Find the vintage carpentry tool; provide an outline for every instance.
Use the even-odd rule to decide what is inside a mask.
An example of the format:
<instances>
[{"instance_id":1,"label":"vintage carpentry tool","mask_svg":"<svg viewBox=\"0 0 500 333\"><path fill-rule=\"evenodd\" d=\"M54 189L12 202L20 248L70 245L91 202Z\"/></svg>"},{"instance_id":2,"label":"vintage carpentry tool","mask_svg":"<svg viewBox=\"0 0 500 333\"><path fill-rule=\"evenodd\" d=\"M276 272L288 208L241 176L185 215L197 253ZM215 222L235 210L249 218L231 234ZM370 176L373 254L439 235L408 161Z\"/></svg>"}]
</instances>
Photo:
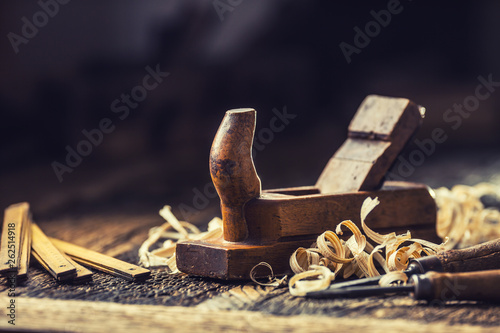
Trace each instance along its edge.
<instances>
[{"instance_id":1,"label":"vintage carpentry tool","mask_svg":"<svg viewBox=\"0 0 500 333\"><path fill-rule=\"evenodd\" d=\"M5 210L0 249L0 273L16 274L16 278L20 280L26 278L29 265L30 254L52 275L59 281L63 282L80 283L91 281L93 272L80 265L77 261L107 273L121 277L131 281L141 281L150 277L150 271L141 267L56 239L49 239L43 232L36 223L32 221L28 202L23 202L10 206Z\"/></svg>"},{"instance_id":2,"label":"vintage carpentry tool","mask_svg":"<svg viewBox=\"0 0 500 333\"><path fill-rule=\"evenodd\" d=\"M32 222L30 213L28 213L28 217L25 222L26 224L24 228L24 236L22 241L21 258L20 256L19 268L17 276L18 280L23 280L27 279L28 275L28 269L30 264L31 254L32 235L31 230L31 226Z\"/></svg>"},{"instance_id":3,"label":"vintage carpentry tool","mask_svg":"<svg viewBox=\"0 0 500 333\"><path fill-rule=\"evenodd\" d=\"M77 262L110 274L135 282L142 281L150 277L150 271L146 269L117 259L79 246L53 238L49 239L59 250L67 255Z\"/></svg>"},{"instance_id":4,"label":"vintage carpentry tool","mask_svg":"<svg viewBox=\"0 0 500 333\"><path fill-rule=\"evenodd\" d=\"M491 241L464 249L454 250L449 250L440 252L435 255L409 260L408 268L403 272L409 277L431 271L452 273L455 272L463 272L487 270L500 269L500 239L496 239ZM383 275L375 277L359 279L331 284L330 289L334 289L370 285L377 285Z\"/></svg>"},{"instance_id":5,"label":"vintage carpentry tool","mask_svg":"<svg viewBox=\"0 0 500 333\"><path fill-rule=\"evenodd\" d=\"M91 271L75 262L63 253L58 250L38 226L37 224L33 223L31 235L32 233L34 239L33 246L34 250L32 253L36 260L52 275L58 280L62 282L83 283L90 281L92 278L93 273Z\"/></svg>"},{"instance_id":6,"label":"vintage carpentry tool","mask_svg":"<svg viewBox=\"0 0 500 333\"><path fill-rule=\"evenodd\" d=\"M321 232L332 229L344 219L351 219L359 226L360 207L367 196L378 197L381 203L368 217L367 222L374 230L401 232L410 230L414 236L435 240L436 204L429 189L426 185L407 182L383 181L385 175L402 149L419 127L425 110L407 99L370 95L363 101L349 127L348 138L328 163L315 185L262 191L260 180L255 169L251 154L257 112L252 109L228 110L215 137L210 154L210 173L220 198L224 232L223 238L204 241L187 241L178 243L176 248L177 266L184 273L226 279L248 279L250 270L261 261L269 263L277 274L283 274L289 271L288 258L298 247L310 245Z\"/></svg>"},{"instance_id":7,"label":"vintage carpentry tool","mask_svg":"<svg viewBox=\"0 0 500 333\"><path fill-rule=\"evenodd\" d=\"M74 279L77 275L76 267L66 259L64 255L60 253L38 226L36 223L32 223L32 253L35 259L52 275L59 281L66 281Z\"/></svg>"},{"instance_id":8,"label":"vintage carpentry tool","mask_svg":"<svg viewBox=\"0 0 500 333\"><path fill-rule=\"evenodd\" d=\"M70 281L74 284L81 284L92 281L93 272L85 267L79 264L72 259L68 256L66 254L62 253L66 260L68 260L76 269L77 275Z\"/></svg>"},{"instance_id":9,"label":"vintage carpentry tool","mask_svg":"<svg viewBox=\"0 0 500 333\"><path fill-rule=\"evenodd\" d=\"M0 274L12 272L16 274L19 279L25 278L30 258L30 239L29 232L31 219L29 209L29 204L25 202L11 205L5 209L1 239L0 250Z\"/></svg>"},{"instance_id":10,"label":"vintage carpentry tool","mask_svg":"<svg viewBox=\"0 0 500 333\"><path fill-rule=\"evenodd\" d=\"M495 302L500 302L500 270L483 271L460 273L447 273L429 272L425 274L419 274L411 276L410 283L406 285L385 287L371 286L364 286L330 289L306 293L306 297L315 298L352 298L398 294L405 294L412 293L415 299L431 301L436 300L440 301L467 300Z\"/></svg>"}]
</instances>

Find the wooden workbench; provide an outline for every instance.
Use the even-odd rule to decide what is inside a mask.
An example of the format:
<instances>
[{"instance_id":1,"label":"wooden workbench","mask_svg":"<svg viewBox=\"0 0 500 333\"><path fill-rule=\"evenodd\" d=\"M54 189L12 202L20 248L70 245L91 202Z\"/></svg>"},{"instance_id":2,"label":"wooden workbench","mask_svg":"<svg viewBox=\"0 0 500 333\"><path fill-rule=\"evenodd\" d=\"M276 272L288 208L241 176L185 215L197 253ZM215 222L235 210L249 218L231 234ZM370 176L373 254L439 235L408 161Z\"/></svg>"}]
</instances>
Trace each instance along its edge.
<instances>
[{"instance_id":1,"label":"wooden workbench","mask_svg":"<svg viewBox=\"0 0 500 333\"><path fill-rule=\"evenodd\" d=\"M356 330L421 332L454 331L459 332L496 331L500 322L500 305L469 302L453 302L444 306L429 306L424 302L418 302L409 297L393 297L328 300L310 300L292 297L286 288L263 288L250 283L226 282L182 275L169 275L164 268L152 268L152 277L143 283L133 283L97 272L92 282L82 285L59 284L37 264L33 264L27 281L16 288L16 326L9 325L6 315L8 301L6 280L0 286L0 330L64 331L75 332L116 331L180 331L184 332L211 331L276 332L281 331L296 332L301 331L314 332ZM73 203L82 200L79 195L67 195L68 189L62 189L58 209L34 205L33 214L41 228L50 236L69 241L133 263L138 262L137 249L146 238L149 228L163 222L157 211L161 207L147 196L143 201L151 204L137 205L126 204L114 191L103 191L102 181L95 179L96 191L87 183L86 196L100 198L100 204L89 205ZM120 184L119 193L131 193L137 182L117 180L111 184ZM217 200L195 218L206 222L217 209ZM420 174L432 178L438 167L431 163ZM22 175L13 174L4 184L20 182ZM493 171L473 169L489 180ZM138 167L134 171L140 176L142 168ZM175 198L170 198L170 203L175 207ZM43 202L43 195L39 195L39 202ZM26 198L33 202L37 197ZM434 177L442 182L444 178ZM429 180L422 176L419 180ZM447 179L453 183L457 179Z\"/></svg>"}]
</instances>

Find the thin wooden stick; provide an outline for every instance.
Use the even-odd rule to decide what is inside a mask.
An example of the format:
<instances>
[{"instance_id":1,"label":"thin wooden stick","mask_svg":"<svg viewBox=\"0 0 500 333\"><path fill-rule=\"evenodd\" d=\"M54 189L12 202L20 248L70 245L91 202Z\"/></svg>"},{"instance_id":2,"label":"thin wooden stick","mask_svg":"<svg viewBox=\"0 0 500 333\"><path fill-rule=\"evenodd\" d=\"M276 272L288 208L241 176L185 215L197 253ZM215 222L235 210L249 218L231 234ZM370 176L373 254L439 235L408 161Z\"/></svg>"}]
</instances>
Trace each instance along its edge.
<instances>
[{"instance_id":1,"label":"thin wooden stick","mask_svg":"<svg viewBox=\"0 0 500 333\"><path fill-rule=\"evenodd\" d=\"M52 238L49 238L58 249L66 254L79 263L96 269L125 279L131 281L137 281L144 280L150 277L150 271L146 269L88 249L60 240Z\"/></svg>"},{"instance_id":2,"label":"thin wooden stick","mask_svg":"<svg viewBox=\"0 0 500 333\"><path fill-rule=\"evenodd\" d=\"M51 242L38 226L36 223L32 223L32 253L35 259L52 275L59 281L65 281L73 279L77 276L77 271L76 269Z\"/></svg>"}]
</instances>

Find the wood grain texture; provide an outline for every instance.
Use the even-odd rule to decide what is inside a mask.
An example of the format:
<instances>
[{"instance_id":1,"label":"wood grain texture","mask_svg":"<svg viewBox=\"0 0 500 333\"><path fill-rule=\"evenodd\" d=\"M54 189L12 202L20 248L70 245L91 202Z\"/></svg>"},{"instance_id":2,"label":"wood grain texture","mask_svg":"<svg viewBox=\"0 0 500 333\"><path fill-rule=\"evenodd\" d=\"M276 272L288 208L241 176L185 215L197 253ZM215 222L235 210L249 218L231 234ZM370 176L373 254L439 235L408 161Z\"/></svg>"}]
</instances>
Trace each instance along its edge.
<instances>
[{"instance_id":1,"label":"wood grain texture","mask_svg":"<svg viewBox=\"0 0 500 333\"><path fill-rule=\"evenodd\" d=\"M32 232L32 248L34 257L43 267L59 281L65 281L70 280L77 276L76 268L66 258L52 243L35 222L33 223L31 228Z\"/></svg>"},{"instance_id":2,"label":"wood grain texture","mask_svg":"<svg viewBox=\"0 0 500 333\"><path fill-rule=\"evenodd\" d=\"M337 224L347 219L352 219L361 229L360 220L360 211L363 201L368 197L378 197L381 203L368 217L366 222L372 228L377 229L398 228L410 230L419 226L433 229L435 227L436 207L434 200L425 185L403 182L387 182L385 187L378 191L367 191L330 195L314 195L293 196L281 198L262 196L249 202L245 207L249 233L249 240L263 243L296 236L316 236L327 230L333 230ZM435 230L428 235L434 239L436 239Z\"/></svg>"},{"instance_id":3,"label":"wood grain texture","mask_svg":"<svg viewBox=\"0 0 500 333\"><path fill-rule=\"evenodd\" d=\"M80 283L84 283L88 282L92 280L92 275L93 275L92 271L81 265L76 262L68 256L64 254L63 254L68 261L76 268L77 275L76 276L72 281L72 283L76 283L76 284Z\"/></svg>"},{"instance_id":4,"label":"wood grain texture","mask_svg":"<svg viewBox=\"0 0 500 333\"><path fill-rule=\"evenodd\" d=\"M187 241L178 243L176 248L177 264L180 271L190 274L222 279L249 279L251 269L263 260L272 266L275 274L281 275L290 273L289 258L298 247L308 247L315 241L317 236L327 230L334 230L338 223L350 218L361 230L360 215L361 204L369 196L378 196L381 202L368 217L366 223L376 230L403 233L409 230L414 231L414 236L434 241L440 241L435 232L436 205L426 186L416 184L393 182L388 185L387 189L374 192L359 192L347 194L270 197L262 196L249 202L245 207L249 236L245 242L228 242L222 239L201 241ZM344 238L351 237L347 232Z\"/></svg>"},{"instance_id":5,"label":"wood grain texture","mask_svg":"<svg viewBox=\"0 0 500 333\"><path fill-rule=\"evenodd\" d=\"M226 280L250 280L250 272L254 266L263 261L271 265L275 274L283 275L291 272L289 265L288 260L292 253L299 247L308 247L314 242L315 238L304 238L297 240L291 240L283 242L275 242L267 244L237 244L220 239L205 241L187 241L178 244L176 253L177 259L177 266L179 270L188 274ZM260 274L257 270L257 276L265 276L269 274L268 270Z\"/></svg>"},{"instance_id":6,"label":"wood grain texture","mask_svg":"<svg viewBox=\"0 0 500 333\"><path fill-rule=\"evenodd\" d=\"M247 238L248 234L243 207L250 200L260 196L261 190L261 182L255 170L251 152L255 128L256 116L256 111L252 109L237 109L227 111L214 139L210 153L210 172L214 185L221 200L221 210L224 227L224 239L228 241L243 241Z\"/></svg>"},{"instance_id":7,"label":"wood grain texture","mask_svg":"<svg viewBox=\"0 0 500 333\"><path fill-rule=\"evenodd\" d=\"M16 326L9 326L6 320L0 321L0 329L5 330L27 330L61 332L136 332L140 331L155 332L205 332L210 331L223 332L324 332L329 330L358 332L362 331L377 332L397 331L410 333L451 331L456 332L495 332L498 328L466 325L456 325L450 326L445 323L427 323L424 319L419 322L409 322L401 318L388 320L367 317L349 318L310 315L292 316L279 316L247 311L229 311L219 310L215 311L200 309L187 309L183 307L172 307L141 305L128 305L100 302L45 300L41 303L39 299L27 298L17 298L18 316L16 320ZM8 305L9 299L0 296L0 303ZM6 309L2 306L0 313L5 319Z\"/></svg>"},{"instance_id":8,"label":"wood grain texture","mask_svg":"<svg viewBox=\"0 0 500 333\"><path fill-rule=\"evenodd\" d=\"M131 283L119 278L99 272L94 273L93 281L82 285L60 284L34 262L30 268L28 280L16 288L16 301L19 300L19 319L38 318L34 313L46 316L35 323L30 320L31 329L50 331L66 329L70 331L105 331L108 324L121 328L123 322L130 326L131 331L155 329L181 331L192 327L179 321L169 324L164 319L169 316L162 311L157 322L153 320L150 325L150 317L134 310L137 305L151 305L145 308L151 314L153 309L166 310L179 306L179 312L197 315L193 307L200 307L222 315L227 312L246 310L257 316L250 320L257 324L259 317L270 318L299 319L310 317L324 330L324 325L333 325L338 322L366 325L367 329L373 329L377 325L390 332L393 326L385 326L399 320L402 324L393 328L402 330L403 324L411 328L441 331L453 331L462 327L480 330L496 329L500 320L500 309L498 305L464 302L453 302L445 306L427 305L407 297L393 297L307 301L290 295L287 288L270 289L254 286L252 292L248 283L223 281L183 275L169 275L164 268L152 268L152 278L142 283ZM151 215L98 214L90 212L84 217L73 217L73 224L65 217L40 222L43 229L51 236L64 239L104 253L111 254L125 249L124 244L129 249L117 255L119 259L132 263L138 262L137 250L141 242L146 238L148 227L161 223L161 218ZM61 312L57 307L50 311L51 305L64 300L76 300L92 309L95 304L103 304L97 311L103 310L106 323L99 322L101 317L88 309L81 309L64 302L66 309ZM288 327L274 326L268 328L257 326L245 327L248 331L293 329ZM200 316L195 321L200 326L213 325L208 317ZM35 297L37 305L22 303L23 297ZM1 281L0 292L5 295L9 284ZM25 328L19 320L17 330ZM215 326L214 330L225 330L222 326ZM227 326L226 330L233 331L238 328ZM363 329L364 325L353 328ZM0 323L4 328L6 321Z\"/></svg>"},{"instance_id":9,"label":"wood grain texture","mask_svg":"<svg viewBox=\"0 0 500 333\"><path fill-rule=\"evenodd\" d=\"M422 121L422 109L408 99L400 98L393 98L374 95L369 95L362 102L349 126L347 139L330 160L317 181L316 185L322 193L343 193L364 190L374 190L380 186L387 172L402 149L419 128Z\"/></svg>"},{"instance_id":10,"label":"wood grain texture","mask_svg":"<svg viewBox=\"0 0 500 333\"><path fill-rule=\"evenodd\" d=\"M349 218L361 228L360 211L363 201L368 197L378 197L381 203L368 217L366 223L375 230L401 233L414 230L416 236L433 241L440 241L435 232L436 204L428 188L423 185L404 182L388 182L387 187L377 191L327 195L323 194L296 196L271 193L249 201L245 206L245 220L249 236L242 242L228 242L224 240L190 241L178 243L176 248L177 266L180 271L190 274L222 279L249 279L249 273L254 266L264 260L271 264L276 274L285 274L289 271L288 260L293 251L300 247L309 247L315 240L317 236L327 230L334 230L338 223Z\"/></svg>"},{"instance_id":11,"label":"wood grain texture","mask_svg":"<svg viewBox=\"0 0 500 333\"><path fill-rule=\"evenodd\" d=\"M439 253L436 255L441 262L445 271L452 272L471 271L489 269L496 269L500 268L500 239L496 239L485 243L468 248L457 250L451 250Z\"/></svg>"},{"instance_id":12,"label":"wood grain texture","mask_svg":"<svg viewBox=\"0 0 500 333\"><path fill-rule=\"evenodd\" d=\"M11 205L5 209L0 244L0 273L13 272L17 273L21 265L23 245L27 231L27 226L29 223L29 205L26 201L20 203ZM28 257L25 257L24 267L26 267Z\"/></svg>"},{"instance_id":13,"label":"wood grain texture","mask_svg":"<svg viewBox=\"0 0 500 333\"><path fill-rule=\"evenodd\" d=\"M470 300L477 301L493 302L500 303L500 270L488 270L486 271L451 273L447 273L429 272L424 275L418 275L411 277L415 283L415 297L418 299L425 299L431 301Z\"/></svg>"},{"instance_id":14,"label":"wood grain texture","mask_svg":"<svg viewBox=\"0 0 500 333\"><path fill-rule=\"evenodd\" d=\"M50 241L56 246L58 250L70 257L74 260L82 264L125 279L131 281L137 282L146 279L150 277L150 270L128 263L110 256L105 255L58 239L50 238Z\"/></svg>"},{"instance_id":15,"label":"wood grain texture","mask_svg":"<svg viewBox=\"0 0 500 333\"><path fill-rule=\"evenodd\" d=\"M17 278L21 280L26 279L30 263L31 257L31 237L32 239L31 230L31 225L32 223L30 214L28 214L28 217L25 222L24 230L24 234L22 238L21 257L20 255L19 268Z\"/></svg>"}]
</instances>

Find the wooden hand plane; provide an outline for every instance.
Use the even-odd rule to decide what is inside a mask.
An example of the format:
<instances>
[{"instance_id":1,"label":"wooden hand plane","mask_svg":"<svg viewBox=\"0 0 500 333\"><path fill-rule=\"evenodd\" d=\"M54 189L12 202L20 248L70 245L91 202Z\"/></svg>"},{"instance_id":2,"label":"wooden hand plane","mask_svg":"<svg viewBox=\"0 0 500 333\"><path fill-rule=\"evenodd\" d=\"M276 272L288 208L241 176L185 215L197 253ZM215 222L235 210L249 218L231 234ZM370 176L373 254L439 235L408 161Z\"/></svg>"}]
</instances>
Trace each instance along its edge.
<instances>
[{"instance_id":1,"label":"wooden hand plane","mask_svg":"<svg viewBox=\"0 0 500 333\"><path fill-rule=\"evenodd\" d=\"M367 197L379 197L380 203L368 217L366 223L375 230L381 232L402 232L411 231L413 237L424 237L429 240L438 240L435 230L436 206L432 191L426 185L400 181L384 181L384 177L405 145L421 125L425 109L406 99L370 95L363 101L349 127L347 139L330 160L314 186L261 190L261 183L253 162L251 151L255 129L256 111L252 109L236 109L227 111L214 139L210 154L210 173L221 202L223 225L223 237L219 239L178 242L176 252L179 271L194 275L223 279L249 279L249 274L253 267L263 261L269 263L277 275L289 272L289 257L299 247L309 247L321 233L327 230L334 230L337 224L346 219L350 219L360 227L360 207Z\"/></svg>"}]
</instances>

